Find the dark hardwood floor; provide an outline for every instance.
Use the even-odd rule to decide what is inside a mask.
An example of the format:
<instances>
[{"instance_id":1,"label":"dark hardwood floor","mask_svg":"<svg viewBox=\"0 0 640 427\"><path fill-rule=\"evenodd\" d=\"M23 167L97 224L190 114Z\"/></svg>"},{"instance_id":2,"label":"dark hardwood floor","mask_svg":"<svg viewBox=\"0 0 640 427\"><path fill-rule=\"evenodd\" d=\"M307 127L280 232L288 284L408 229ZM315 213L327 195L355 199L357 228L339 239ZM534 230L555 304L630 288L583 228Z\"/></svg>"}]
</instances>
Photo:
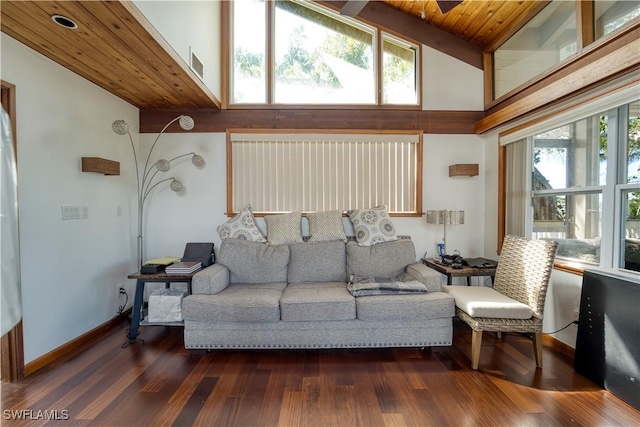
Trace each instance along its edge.
<instances>
[{"instance_id":1,"label":"dark hardwood floor","mask_svg":"<svg viewBox=\"0 0 640 427\"><path fill-rule=\"evenodd\" d=\"M74 355L46 367L19 383L2 385L2 426L46 425L93 426L382 426L512 426L516 425L541 426L640 426L640 413L610 393L603 390L573 371L571 360L545 349L543 370L535 370L531 340L519 335L506 335L502 340L485 333L479 371L472 371L467 355L470 350L470 332L466 325L455 322L455 345L428 350L403 349L220 351L202 355L191 355L183 348L181 328L149 327L140 328L146 343L120 348L125 339L126 323L109 335ZM18 414L31 420L16 421Z\"/></svg>"}]
</instances>

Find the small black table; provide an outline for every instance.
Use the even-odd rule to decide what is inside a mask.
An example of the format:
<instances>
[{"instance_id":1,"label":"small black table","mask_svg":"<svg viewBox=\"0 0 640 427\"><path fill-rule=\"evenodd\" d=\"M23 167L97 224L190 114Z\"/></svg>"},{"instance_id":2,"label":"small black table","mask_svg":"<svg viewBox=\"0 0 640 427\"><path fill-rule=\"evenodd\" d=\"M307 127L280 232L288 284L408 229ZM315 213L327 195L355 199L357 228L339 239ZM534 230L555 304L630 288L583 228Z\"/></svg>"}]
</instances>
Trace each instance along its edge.
<instances>
[{"instance_id":1,"label":"small black table","mask_svg":"<svg viewBox=\"0 0 640 427\"><path fill-rule=\"evenodd\" d=\"M128 336L128 342L122 345L124 347L135 342L140 341L137 337L142 315L145 283L165 283L166 288L170 287L170 283L186 283L189 295L191 291L192 276L201 270L189 274L167 274L164 271L152 274L142 274L138 272L128 275L128 279L136 279L136 287L134 301L132 309L132 317L130 330ZM171 326L182 325L182 322L173 322L164 324ZM153 325L160 325L163 323L153 323Z\"/></svg>"},{"instance_id":2,"label":"small black table","mask_svg":"<svg viewBox=\"0 0 640 427\"><path fill-rule=\"evenodd\" d=\"M465 266L463 268L455 269L453 267L445 265L439 262L439 260L429 259L422 259L423 263L429 267L447 276L447 285L452 285L452 277L467 277L467 286L471 286L471 277L476 276L490 276L493 284L496 271L496 267L490 268L480 268Z\"/></svg>"}]
</instances>

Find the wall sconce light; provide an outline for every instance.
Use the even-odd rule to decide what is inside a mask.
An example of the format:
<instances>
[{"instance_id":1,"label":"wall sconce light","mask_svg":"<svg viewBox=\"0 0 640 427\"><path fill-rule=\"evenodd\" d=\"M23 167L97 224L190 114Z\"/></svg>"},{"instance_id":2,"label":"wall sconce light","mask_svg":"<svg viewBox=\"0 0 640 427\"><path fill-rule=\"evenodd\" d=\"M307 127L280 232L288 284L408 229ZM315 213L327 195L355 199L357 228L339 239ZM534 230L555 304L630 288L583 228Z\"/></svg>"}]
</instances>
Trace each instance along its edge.
<instances>
[{"instance_id":1,"label":"wall sconce light","mask_svg":"<svg viewBox=\"0 0 640 427\"><path fill-rule=\"evenodd\" d=\"M160 137L172 123L178 121L182 129L187 130L191 130L194 126L194 122L192 118L184 114L173 119L165 125L156 138L148 153L142 174L140 174L140 170L138 165L137 154L129 129L129 125L123 120L115 120L112 124L112 130L119 135L128 135L131 143L136 169L137 186L138 208L138 223L137 252L139 268L144 264L144 245L143 236L144 232L143 221L143 214L145 201L152 190L159 185L164 182L170 181L169 188L175 192L180 192L183 188L183 184L173 176L159 180L154 180L158 173L163 173L167 172L171 169L173 161L184 157L191 156L191 161L194 166L199 168L205 165L204 159L199 155L193 152L183 154L175 157L169 160L164 159L160 159L150 165L150 159L156 145Z\"/></svg>"}]
</instances>

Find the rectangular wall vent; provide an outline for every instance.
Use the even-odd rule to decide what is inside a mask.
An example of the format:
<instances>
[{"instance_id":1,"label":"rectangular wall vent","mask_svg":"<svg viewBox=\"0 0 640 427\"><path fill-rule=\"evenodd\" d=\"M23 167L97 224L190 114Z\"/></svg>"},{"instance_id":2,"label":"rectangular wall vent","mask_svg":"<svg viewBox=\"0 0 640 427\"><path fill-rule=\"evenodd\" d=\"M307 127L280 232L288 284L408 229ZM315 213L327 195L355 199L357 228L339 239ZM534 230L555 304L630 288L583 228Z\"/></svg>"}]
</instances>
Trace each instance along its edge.
<instances>
[{"instance_id":1,"label":"rectangular wall vent","mask_svg":"<svg viewBox=\"0 0 640 427\"><path fill-rule=\"evenodd\" d=\"M197 74L199 78L203 80L204 78L204 65L194 52L192 47L190 47L190 68Z\"/></svg>"}]
</instances>

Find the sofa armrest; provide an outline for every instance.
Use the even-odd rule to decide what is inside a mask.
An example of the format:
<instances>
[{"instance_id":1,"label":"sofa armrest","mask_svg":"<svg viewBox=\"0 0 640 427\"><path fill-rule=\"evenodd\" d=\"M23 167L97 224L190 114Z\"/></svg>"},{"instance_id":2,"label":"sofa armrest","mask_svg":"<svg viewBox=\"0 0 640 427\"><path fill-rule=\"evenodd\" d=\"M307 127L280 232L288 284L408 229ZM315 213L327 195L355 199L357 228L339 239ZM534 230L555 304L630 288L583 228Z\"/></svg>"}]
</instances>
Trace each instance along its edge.
<instances>
[{"instance_id":1,"label":"sofa armrest","mask_svg":"<svg viewBox=\"0 0 640 427\"><path fill-rule=\"evenodd\" d=\"M407 266L405 271L409 275L426 286L429 292L435 292L443 290L442 285L442 275L438 272L428 267L421 262L413 264Z\"/></svg>"},{"instance_id":2,"label":"sofa armrest","mask_svg":"<svg viewBox=\"0 0 640 427\"><path fill-rule=\"evenodd\" d=\"M197 272L192 279L192 294L207 294L211 295L219 293L229 285L229 271L227 267L221 264L213 264Z\"/></svg>"}]
</instances>

